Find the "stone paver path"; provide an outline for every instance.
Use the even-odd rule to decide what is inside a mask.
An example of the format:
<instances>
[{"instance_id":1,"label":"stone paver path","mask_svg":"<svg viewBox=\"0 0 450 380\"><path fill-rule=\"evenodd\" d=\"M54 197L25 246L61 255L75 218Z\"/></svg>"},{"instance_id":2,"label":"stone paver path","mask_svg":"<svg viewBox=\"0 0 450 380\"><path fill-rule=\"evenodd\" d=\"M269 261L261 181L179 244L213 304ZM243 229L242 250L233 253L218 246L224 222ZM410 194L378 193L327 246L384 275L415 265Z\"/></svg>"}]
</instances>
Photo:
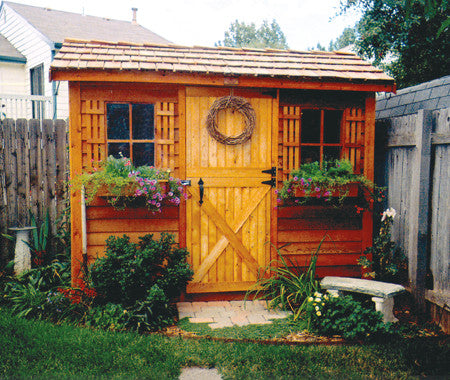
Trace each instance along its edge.
<instances>
[{"instance_id":1,"label":"stone paver path","mask_svg":"<svg viewBox=\"0 0 450 380\"><path fill-rule=\"evenodd\" d=\"M268 310L265 301L257 300L259 301L221 301L199 302L181 302L177 303L178 310L180 319L187 317L191 323L207 323L213 329L218 328L231 327L235 325L242 326L252 324L271 324L273 319L280 319L285 318L291 314L288 312L275 310Z\"/></svg>"}]
</instances>

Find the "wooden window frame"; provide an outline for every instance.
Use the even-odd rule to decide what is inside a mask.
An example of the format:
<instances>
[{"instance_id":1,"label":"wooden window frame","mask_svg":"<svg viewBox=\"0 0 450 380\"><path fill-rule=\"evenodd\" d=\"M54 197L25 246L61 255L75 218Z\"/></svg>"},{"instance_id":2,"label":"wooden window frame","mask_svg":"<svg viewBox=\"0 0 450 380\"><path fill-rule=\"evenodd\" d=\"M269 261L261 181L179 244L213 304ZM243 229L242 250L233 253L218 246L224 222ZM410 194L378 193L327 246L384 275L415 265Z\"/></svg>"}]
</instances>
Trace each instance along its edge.
<instances>
[{"instance_id":1,"label":"wooden window frame","mask_svg":"<svg viewBox=\"0 0 450 380\"><path fill-rule=\"evenodd\" d=\"M339 159L343 158L345 145L344 114L345 110L340 108L322 107L304 107L300 106L299 129L299 160L300 166L302 163L302 148L308 146L315 147L319 147L319 162L321 167L324 159L323 151L325 147L339 147L340 149ZM320 111L320 139L319 143L303 143L301 138L302 132L302 112L305 110L316 110ZM341 111L341 117L339 129L340 135L339 140L341 141L338 143L324 143L324 119L325 111Z\"/></svg>"},{"instance_id":2,"label":"wooden window frame","mask_svg":"<svg viewBox=\"0 0 450 380\"><path fill-rule=\"evenodd\" d=\"M133 139L133 127L132 106L135 104L140 104L153 105L156 111L156 104L151 102L140 102L118 101L107 101L105 109L106 131L106 144L107 156L109 156L109 143L126 143L129 145L130 157L128 157L133 164L133 144L138 143L153 143L154 149L153 163L147 165L150 166L155 166L156 160L156 147L157 143L156 136L156 130L155 125L156 121L156 117L155 112L153 118L153 129L154 127L153 139ZM129 113L129 139L108 139L108 129L107 114L108 104L127 104Z\"/></svg>"}]
</instances>

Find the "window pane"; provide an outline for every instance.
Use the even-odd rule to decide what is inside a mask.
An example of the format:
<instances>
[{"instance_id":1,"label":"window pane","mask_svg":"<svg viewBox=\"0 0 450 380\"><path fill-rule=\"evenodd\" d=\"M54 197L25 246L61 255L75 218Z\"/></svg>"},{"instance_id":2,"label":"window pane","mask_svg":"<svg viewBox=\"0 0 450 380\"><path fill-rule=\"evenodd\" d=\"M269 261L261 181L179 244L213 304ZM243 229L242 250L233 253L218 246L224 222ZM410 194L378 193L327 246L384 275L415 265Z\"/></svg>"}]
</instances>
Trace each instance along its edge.
<instances>
[{"instance_id":1,"label":"window pane","mask_svg":"<svg viewBox=\"0 0 450 380\"><path fill-rule=\"evenodd\" d=\"M120 158L120 152L124 158L125 157L129 158L130 156L130 152L129 143L108 143L108 156L112 155L116 158Z\"/></svg>"},{"instance_id":2,"label":"window pane","mask_svg":"<svg viewBox=\"0 0 450 380\"><path fill-rule=\"evenodd\" d=\"M317 161L320 161L320 147L318 146L304 146L302 147L301 148L301 164L305 163L309 163Z\"/></svg>"},{"instance_id":3,"label":"window pane","mask_svg":"<svg viewBox=\"0 0 450 380\"><path fill-rule=\"evenodd\" d=\"M320 110L303 110L301 116L301 143L320 143Z\"/></svg>"},{"instance_id":4,"label":"window pane","mask_svg":"<svg viewBox=\"0 0 450 380\"><path fill-rule=\"evenodd\" d=\"M133 139L148 140L154 139L154 104L132 104L132 133Z\"/></svg>"},{"instance_id":5,"label":"window pane","mask_svg":"<svg viewBox=\"0 0 450 380\"><path fill-rule=\"evenodd\" d=\"M129 139L129 108L128 104L107 104L107 139Z\"/></svg>"},{"instance_id":6,"label":"window pane","mask_svg":"<svg viewBox=\"0 0 450 380\"><path fill-rule=\"evenodd\" d=\"M342 111L330 110L324 110L324 143L340 143L340 131L342 115Z\"/></svg>"},{"instance_id":7,"label":"window pane","mask_svg":"<svg viewBox=\"0 0 450 380\"><path fill-rule=\"evenodd\" d=\"M328 146L323 148L324 160L329 161L333 160L340 159L340 155L341 147L337 147L331 146L333 147Z\"/></svg>"},{"instance_id":8,"label":"window pane","mask_svg":"<svg viewBox=\"0 0 450 380\"><path fill-rule=\"evenodd\" d=\"M154 164L154 143L134 143L133 146L133 163L135 167L146 165L153 166Z\"/></svg>"}]
</instances>

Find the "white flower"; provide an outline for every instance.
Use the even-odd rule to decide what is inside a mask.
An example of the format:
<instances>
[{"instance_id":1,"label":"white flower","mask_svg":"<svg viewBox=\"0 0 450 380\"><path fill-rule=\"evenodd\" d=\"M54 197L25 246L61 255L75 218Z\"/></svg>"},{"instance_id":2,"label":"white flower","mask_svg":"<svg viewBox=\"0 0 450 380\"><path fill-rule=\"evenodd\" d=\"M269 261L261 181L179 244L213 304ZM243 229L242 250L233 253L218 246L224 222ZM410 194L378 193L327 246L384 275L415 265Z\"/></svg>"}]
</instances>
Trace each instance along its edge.
<instances>
[{"instance_id":1,"label":"white flower","mask_svg":"<svg viewBox=\"0 0 450 380\"><path fill-rule=\"evenodd\" d=\"M318 311L320 310L319 306L315 306L315 310Z\"/></svg>"},{"instance_id":2,"label":"white flower","mask_svg":"<svg viewBox=\"0 0 450 380\"><path fill-rule=\"evenodd\" d=\"M321 302L322 301L321 298L317 298L316 297L315 302Z\"/></svg>"},{"instance_id":3,"label":"white flower","mask_svg":"<svg viewBox=\"0 0 450 380\"><path fill-rule=\"evenodd\" d=\"M314 295L316 297L320 297L318 298L322 297L322 294L318 292L315 292Z\"/></svg>"},{"instance_id":4,"label":"white flower","mask_svg":"<svg viewBox=\"0 0 450 380\"><path fill-rule=\"evenodd\" d=\"M384 211L382 217L381 221L383 221L387 218L392 218L393 220L396 214L396 213L395 209L391 207Z\"/></svg>"},{"instance_id":5,"label":"white flower","mask_svg":"<svg viewBox=\"0 0 450 380\"><path fill-rule=\"evenodd\" d=\"M313 297L309 297L308 300L308 302L313 302L314 298Z\"/></svg>"},{"instance_id":6,"label":"white flower","mask_svg":"<svg viewBox=\"0 0 450 380\"><path fill-rule=\"evenodd\" d=\"M337 293L333 293L330 295L334 298L338 298L339 296L339 294Z\"/></svg>"}]
</instances>

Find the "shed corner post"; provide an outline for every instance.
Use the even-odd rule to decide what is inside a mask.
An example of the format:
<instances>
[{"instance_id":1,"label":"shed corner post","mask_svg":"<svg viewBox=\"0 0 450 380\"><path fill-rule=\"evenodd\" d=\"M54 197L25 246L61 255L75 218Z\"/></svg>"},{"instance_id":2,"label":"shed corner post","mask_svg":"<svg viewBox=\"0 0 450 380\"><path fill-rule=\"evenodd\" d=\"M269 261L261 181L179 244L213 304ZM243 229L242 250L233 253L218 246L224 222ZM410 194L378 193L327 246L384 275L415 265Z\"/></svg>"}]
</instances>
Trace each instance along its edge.
<instances>
[{"instance_id":1,"label":"shed corner post","mask_svg":"<svg viewBox=\"0 0 450 380\"><path fill-rule=\"evenodd\" d=\"M372 181L374 180L374 173L375 141L375 105L376 107L375 93L368 93L366 97L365 104L364 141L364 164L363 173L365 177ZM373 244L373 211L367 210L363 212L362 225L362 245L361 250L364 251Z\"/></svg>"},{"instance_id":2,"label":"shed corner post","mask_svg":"<svg viewBox=\"0 0 450 380\"><path fill-rule=\"evenodd\" d=\"M70 179L73 180L76 176L81 174L82 170L81 124L81 91L79 82L69 82L69 99L70 103L69 114L69 147L70 169ZM83 260L82 251L82 229L81 200L81 192L72 188L70 193L71 225L71 274L72 286L80 282L81 269Z\"/></svg>"}]
</instances>

